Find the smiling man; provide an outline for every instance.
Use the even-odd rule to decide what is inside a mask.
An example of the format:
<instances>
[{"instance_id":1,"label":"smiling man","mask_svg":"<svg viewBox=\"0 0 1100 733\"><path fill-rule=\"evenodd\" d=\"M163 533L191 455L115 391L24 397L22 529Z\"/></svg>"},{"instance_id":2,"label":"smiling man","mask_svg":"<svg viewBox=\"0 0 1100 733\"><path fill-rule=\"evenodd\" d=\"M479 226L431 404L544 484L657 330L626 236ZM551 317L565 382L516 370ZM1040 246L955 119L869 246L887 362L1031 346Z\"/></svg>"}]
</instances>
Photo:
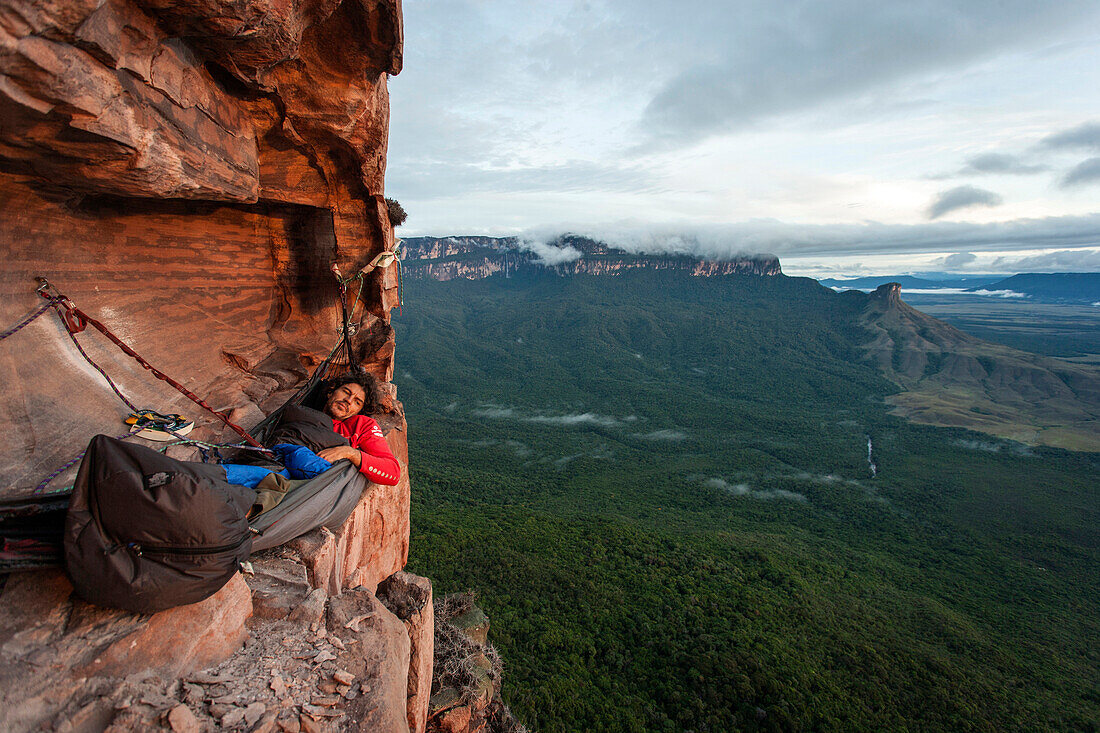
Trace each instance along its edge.
<instances>
[{"instance_id":1,"label":"smiling man","mask_svg":"<svg viewBox=\"0 0 1100 733\"><path fill-rule=\"evenodd\" d=\"M332 418L334 431L349 440L350 445L326 448L317 453L318 457L330 462L347 458L373 482L388 485L395 485L400 477L400 466L385 440L381 429L375 420L361 413L366 406L372 411L376 406L376 387L373 383L373 378L368 375L339 377L330 381L323 411Z\"/></svg>"}]
</instances>

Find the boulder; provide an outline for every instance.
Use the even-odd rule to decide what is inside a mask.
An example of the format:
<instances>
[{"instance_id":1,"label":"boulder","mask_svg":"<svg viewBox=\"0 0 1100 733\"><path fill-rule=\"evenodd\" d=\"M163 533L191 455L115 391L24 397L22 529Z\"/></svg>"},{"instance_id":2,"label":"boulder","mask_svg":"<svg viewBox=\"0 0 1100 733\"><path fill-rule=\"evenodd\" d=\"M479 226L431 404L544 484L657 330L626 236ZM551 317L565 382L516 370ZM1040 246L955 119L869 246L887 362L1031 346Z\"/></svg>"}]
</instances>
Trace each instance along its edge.
<instances>
[{"instance_id":1,"label":"boulder","mask_svg":"<svg viewBox=\"0 0 1100 733\"><path fill-rule=\"evenodd\" d=\"M432 685L434 646L434 610L431 583L428 579L405 572L397 572L378 585L378 599L404 623L410 639L410 657L408 669L407 712L410 733L423 733L426 725Z\"/></svg>"},{"instance_id":2,"label":"boulder","mask_svg":"<svg viewBox=\"0 0 1100 733\"><path fill-rule=\"evenodd\" d=\"M82 676L122 677L141 672L156 672L165 677L179 677L193 670L202 669L222 661L237 650L247 635L245 623L252 611L251 592L239 573L226 586L204 601L186 606L181 606L148 616L132 631L113 641L96 654L95 658L75 671ZM72 630L77 633L89 633L93 630L77 626Z\"/></svg>"},{"instance_id":3,"label":"boulder","mask_svg":"<svg viewBox=\"0 0 1100 733\"><path fill-rule=\"evenodd\" d=\"M404 624L371 593L363 589L354 589L332 598L328 608L328 633L339 638L349 651L341 652L337 662L341 668L363 681L360 694L348 704L349 711L362 730L406 733L409 729L407 713L408 661L410 657L410 640Z\"/></svg>"},{"instance_id":4,"label":"boulder","mask_svg":"<svg viewBox=\"0 0 1100 733\"><path fill-rule=\"evenodd\" d=\"M246 580L251 591L254 617L272 620L286 619L306 598L312 590L305 568L302 564L292 559L278 556L270 553L252 558L254 574Z\"/></svg>"},{"instance_id":5,"label":"boulder","mask_svg":"<svg viewBox=\"0 0 1100 733\"><path fill-rule=\"evenodd\" d=\"M291 612L289 617L291 621L306 626L319 624L325 613L325 607L328 596L324 588L317 588L312 590L306 598Z\"/></svg>"}]
</instances>

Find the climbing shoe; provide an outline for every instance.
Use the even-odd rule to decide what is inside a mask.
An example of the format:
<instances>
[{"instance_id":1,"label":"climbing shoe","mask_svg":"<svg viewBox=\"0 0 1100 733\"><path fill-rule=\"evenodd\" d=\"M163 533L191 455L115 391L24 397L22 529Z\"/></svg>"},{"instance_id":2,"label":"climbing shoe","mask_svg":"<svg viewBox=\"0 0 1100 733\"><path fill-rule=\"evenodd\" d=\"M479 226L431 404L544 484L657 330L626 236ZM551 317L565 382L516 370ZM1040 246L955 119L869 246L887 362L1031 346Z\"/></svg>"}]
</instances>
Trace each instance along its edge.
<instances>
[{"instance_id":1,"label":"climbing shoe","mask_svg":"<svg viewBox=\"0 0 1100 733\"><path fill-rule=\"evenodd\" d=\"M170 441L190 433L194 426L193 421L188 420L177 414L162 414L152 410L142 410L139 412L130 414L125 421L130 427L130 432L136 436L156 441Z\"/></svg>"}]
</instances>

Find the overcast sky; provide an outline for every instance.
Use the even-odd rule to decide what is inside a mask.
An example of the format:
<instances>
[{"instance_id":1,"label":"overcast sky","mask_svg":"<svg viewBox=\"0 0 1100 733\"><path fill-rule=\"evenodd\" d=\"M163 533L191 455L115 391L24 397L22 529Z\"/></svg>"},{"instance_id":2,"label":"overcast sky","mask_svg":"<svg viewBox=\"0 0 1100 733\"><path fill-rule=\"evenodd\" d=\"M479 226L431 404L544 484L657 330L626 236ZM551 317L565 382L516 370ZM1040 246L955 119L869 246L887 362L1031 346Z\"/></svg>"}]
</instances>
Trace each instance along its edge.
<instances>
[{"instance_id":1,"label":"overcast sky","mask_svg":"<svg viewBox=\"0 0 1100 733\"><path fill-rule=\"evenodd\" d=\"M1100 271L1100 2L1016 0L708 0L557 0L547 3L494 0L404 0L405 70L389 81L392 107L387 194L402 201L410 216L400 235L519 234L541 242L568 230L634 249L687 251L715 257L755 251L778 254L790 274L859 274L942 269L973 271Z\"/></svg>"}]
</instances>

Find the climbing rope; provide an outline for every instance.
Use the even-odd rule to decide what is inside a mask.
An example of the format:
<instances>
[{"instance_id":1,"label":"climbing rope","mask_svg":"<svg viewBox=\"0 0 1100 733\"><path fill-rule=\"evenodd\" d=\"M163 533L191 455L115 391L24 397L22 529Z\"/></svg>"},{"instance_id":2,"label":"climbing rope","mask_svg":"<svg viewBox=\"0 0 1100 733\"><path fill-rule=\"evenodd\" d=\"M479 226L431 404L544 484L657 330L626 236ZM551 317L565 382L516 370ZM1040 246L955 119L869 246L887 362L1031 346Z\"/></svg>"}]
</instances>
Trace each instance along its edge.
<instances>
[{"instance_id":1,"label":"climbing rope","mask_svg":"<svg viewBox=\"0 0 1100 733\"><path fill-rule=\"evenodd\" d=\"M185 438L169 431L165 431L177 436L178 439L159 448L157 452L164 453L171 447L181 445L193 445L199 448L204 463L210 463L207 451L211 451L220 459L219 448L230 448L268 453L267 449L241 444L218 444ZM53 491L45 491L49 484L83 459L86 454L85 450L78 453L75 457L52 472L36 485L30 494L38 496L70 493L74 487L72 484ZM118 440L134 437L137 433L129 432L114 437Z\"/></svg>"},{"instance_id":2,"label":"climbing rope","mask_svg":"<svg viewBox=\"0 0 1100 733\"><path fill-rule=\"evenodd\" d=\"M346 296L347 285L353 281L358 281L358 289L355 297L352 302L351 311L354 312L355 306L359 301L363 285L364 275L378 268L386 268L396 262L397 266L395 274L399 313L403 305L400 282L402 265L400 260L401 240L396 238L394 248L388 250L384 250L378 254L366 265L355 274L346 278L342 274L337 263L333 263L330 268L336 278L340 291L342 316L347 315ZM345 326L345 339L348 334Z\"/></svg>"},{"instance_id":3,"label":"climbing rope","mask_svg":"<svg viewBox=\"0 0 1100 733\"><path fill-rule=\"evenodd\" d=\"M66 325L66 332L73 343L77 350L87 363L95 369L104 379L119 399L128 406L133 413L141 411L124 395L104 369L99 366L87 353L77 339L73 331L68 328L68 322L60 310L61 306L59 302L55 302L54 306L58 311L59 316Z\"/></svg>"},{"instance_id":4,"label":"climbing rope","mask_svg":"<svg viewBox=\"0 0 1100 733\"><path fill-rule=\"evenodd\" d=\"M385 268L396 262L397 266L395 273L397 292L399 314L401 314L403 302L402 302L400 281L402 264L400 259L401 243L401 239L395 238L395 242L394 247L390 250L384 250L372 260L368 267L374 268L378 267Z\"/></svg>"},{"instance_id":5,"label":"climbing rope","mask_svg":"<svg viewBox=\"0 0 1100 733\"><path fill-rule=\"evenodd\" d=\"M344 278L337 263L333 262L330 268L338 282L342 329L342 344L345 348L346 361L350 365L352 361L348 307L347 306L347 284L353 281L358 281L358 287L355 299L352 304L352 311L358 302L362 290L363 276L363 270L348 278Z\"/></svg>"},{"instance_id":6,"label":"climbing rope","mask_svg":"<svg viewBox=\"0 0 1100 733\"><path fill-rule=\"evenodd\" d=\"M38 310L18 323L14 326L0 333L0 340L6 339L28 325L42 315L54 305L56 298L49 298Z\"/></svg>"},{"instance_id":7,"label":"climbing rope","mask_svg":"<svg viewBox=\"0 0 1100 733\"><path fill-rule=\"evenodd\" d=\"M103 368L98 365L83 348L76 336L90 324L160 380L165 381L197 404L212 413L246 440L248 444L212 443L188 438L164 426L159 428L177 439L159 449L162 453L172 446L193 445L199 449L204 463L210 460L209 450L217 460L221 459L219 448L230 448L256 451L268 454L272 453L243 429L231 422L227 415L214 409L175 380L154 367L115 335L104 325L81 310L68 298L62 294L45 278L39 276L36 293L46 301L34 312L10 328L0 332L0 340L4 340L22 329L52 308L65 326L66 332L85 361L99 373L122 402L137 416L150 411L140 409L126 397ZM333 357L341 346L345 347L347 363L351 364L350 328L347 301L347 284L353 281L359 282L350 310L353 314L362 294L364 273L379 266L389 266L396 258L396 251L383 251L368 266L349 278L343 278L336 264L331 267L339 283L341 298L342 336L303 387L298 390L288 402L299 400L323 378ZM32 489L32 495L62 494L72 490L72 485L50 492L45 491L49 484L82 459L87 451L82 452L49 474ZM136 432L130 432L115 438L122 439L134 436ZM265 423L282 411L280 407Z\"/></svg>"},{"instance_id":8,"label":"climbing rope","mask_svg":"<svg viewBox=\"0 0 1100 733\"><path fill-rule=\"evenodd\" d=\"M52 481L81 460L87 452L85 449L73 458L51 473L38 484L32 492L33 495L52 494L61 494L71 492L73 485L67 486L52 492L46 492L45 489ZM132 435L130 432L122 435L116 436L115 440L122 440Z\"/></svg>"},{"instance_id":9,"label":"climbing rope","mask_svg":"<svg viewBox=\"0 0 1100 733\"><path fill-rule=\"evenodd\" d=\"M400 239L395 238L395 244L392 251L393 259L397 265L395 273L397 291L398 307L399 315L403 314L403 302L401 294L401 280L402 264L400 258L401 245L402 243Z\"/></svg>"}]
</instances>

